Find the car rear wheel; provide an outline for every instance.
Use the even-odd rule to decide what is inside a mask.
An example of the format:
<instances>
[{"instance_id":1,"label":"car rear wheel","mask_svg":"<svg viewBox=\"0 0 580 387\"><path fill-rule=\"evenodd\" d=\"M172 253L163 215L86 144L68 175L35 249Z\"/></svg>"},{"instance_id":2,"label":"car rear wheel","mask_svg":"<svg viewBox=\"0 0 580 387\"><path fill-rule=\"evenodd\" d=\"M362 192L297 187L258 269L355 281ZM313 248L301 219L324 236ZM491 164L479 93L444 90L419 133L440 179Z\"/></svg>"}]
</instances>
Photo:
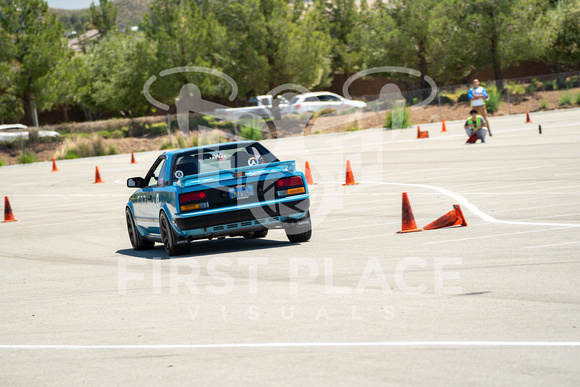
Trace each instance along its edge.
<instances>
[{"instance_id":1,"label":"car rear wheel","mask_svg":"<svg viewBox=\"0 0 580 387\"><path fill-rule=\"evenodd\" d=\"M290 242L296 243L301 242L305 242L311 239L312 234L312 230L309 210L303 219L289 223L286 227L286 235Z\"/></svg>"},{"instance_id":2,"label":"car rear wheel","mask_svg":"<svg viewBox=\"0 0 580 387\"><path fill-rule=\"evenodd\" d=\"M135 224L131 210L128 208L126 208L126 219L128 232L131 243L134 250L141 250L152 249L154 246L154 242L145 240L143 238L140 234Z\"/></svg>"},{"instance_id":3,"label":"car rear wheel","mask_svg":"<svg viewBox=\"0 0 580 387\"><path fill-rule=\"evenodd\" d=\"M160 232L162 241L166 251L169 256L176 256L184 254L189 252L190 246L189 242L178 243L177 236L174 231L170 224L166 214L163 211L160 216Z\"/></svg>"}]
</instances>

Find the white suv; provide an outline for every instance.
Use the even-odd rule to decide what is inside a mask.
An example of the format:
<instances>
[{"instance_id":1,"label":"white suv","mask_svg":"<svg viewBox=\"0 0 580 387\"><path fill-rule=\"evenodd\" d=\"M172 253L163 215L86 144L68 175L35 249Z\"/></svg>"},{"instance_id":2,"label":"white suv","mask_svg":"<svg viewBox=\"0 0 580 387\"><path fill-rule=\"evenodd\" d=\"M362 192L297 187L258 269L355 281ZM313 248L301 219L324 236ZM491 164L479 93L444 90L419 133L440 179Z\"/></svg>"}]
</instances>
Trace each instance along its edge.
<instances>
[{"instance_id":1,"label":"white suv","mask_svg":"<svg viewBox=\"0 0 580 387\"><path fill-rule=\"evenodd\" d=\"M310 93L300 94L295 96L291 101L281 112L283 115L292 114L299 114L306 113L311 114L322 109L329 108L339 110L351 108L363 108L367 106L364 101L349 100L331 92L312 92Z\"/></svg>"}]
</instances>

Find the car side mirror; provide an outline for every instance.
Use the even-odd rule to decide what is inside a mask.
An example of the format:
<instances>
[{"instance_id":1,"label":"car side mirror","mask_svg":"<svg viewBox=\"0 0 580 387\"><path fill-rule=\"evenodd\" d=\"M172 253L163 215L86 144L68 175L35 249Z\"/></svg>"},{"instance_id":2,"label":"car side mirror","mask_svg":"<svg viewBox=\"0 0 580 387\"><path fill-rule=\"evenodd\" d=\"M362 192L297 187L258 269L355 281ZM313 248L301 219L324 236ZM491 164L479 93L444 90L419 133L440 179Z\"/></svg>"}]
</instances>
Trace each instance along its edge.
<instances>
[{"instance_id":1,"label":"car side mirror","mask_svg":"<svg viewBox=\"0 0 580 387\"><path fill-rule=\"evenodd\" d=\"M127 187L134 188L142 188L144 185L144 179L141 177L132 177L127 180Z\"/></svg>"}]
</instances>

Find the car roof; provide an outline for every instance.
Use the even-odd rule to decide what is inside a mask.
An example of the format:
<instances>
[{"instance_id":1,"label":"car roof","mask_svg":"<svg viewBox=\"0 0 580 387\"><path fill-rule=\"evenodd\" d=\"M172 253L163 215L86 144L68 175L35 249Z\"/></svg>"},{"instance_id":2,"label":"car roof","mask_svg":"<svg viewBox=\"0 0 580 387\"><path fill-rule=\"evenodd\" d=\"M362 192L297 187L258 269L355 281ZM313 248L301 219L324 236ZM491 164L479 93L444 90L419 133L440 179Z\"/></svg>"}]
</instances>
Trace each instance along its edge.
<instances>
[{"instance_id":1,"label":"car roof","mask_svg":"<svg viewBox=\"0 0 580 387\"><path fill-rule=\"evenodd\" d=\"M313 97L323 95L330 95L337 96L341 97L338 94L330 92L308 92L310 93L305 93L296 95L295 97Z\"/></svg>"},{"instance_id":2,"label":"car roof","mask_svg":"<svg viewBox=\"0 0 580 387\"><path fill-rule=\"evenodd\" d=\"M0 125L0 130L19 129L26 129L27 127L27 126L20 124L3 124L5 125Z\"/></svg>"}]
</instances>

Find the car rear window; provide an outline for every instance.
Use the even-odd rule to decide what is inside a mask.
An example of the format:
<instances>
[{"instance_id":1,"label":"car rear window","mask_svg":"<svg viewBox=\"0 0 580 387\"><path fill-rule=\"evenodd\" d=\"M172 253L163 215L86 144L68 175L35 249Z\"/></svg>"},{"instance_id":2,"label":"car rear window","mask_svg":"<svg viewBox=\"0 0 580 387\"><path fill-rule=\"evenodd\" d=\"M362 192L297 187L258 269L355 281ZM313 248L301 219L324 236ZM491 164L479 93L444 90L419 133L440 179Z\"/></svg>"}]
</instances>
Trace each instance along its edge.
<instances>
[{"instance_id":1,"label":"car rear window","mask_svg":"<svg viewBox=\"0 0 580 387\"><path fill-rule=\"evenodd\" d=\"M264 147L257 143L250 144L226 144L210 146L193 151L180 154L173 163L172 175L175 180L187 176L230 169L269 163L278 161L278 159Z\"/></svg>"}]
</instances>

